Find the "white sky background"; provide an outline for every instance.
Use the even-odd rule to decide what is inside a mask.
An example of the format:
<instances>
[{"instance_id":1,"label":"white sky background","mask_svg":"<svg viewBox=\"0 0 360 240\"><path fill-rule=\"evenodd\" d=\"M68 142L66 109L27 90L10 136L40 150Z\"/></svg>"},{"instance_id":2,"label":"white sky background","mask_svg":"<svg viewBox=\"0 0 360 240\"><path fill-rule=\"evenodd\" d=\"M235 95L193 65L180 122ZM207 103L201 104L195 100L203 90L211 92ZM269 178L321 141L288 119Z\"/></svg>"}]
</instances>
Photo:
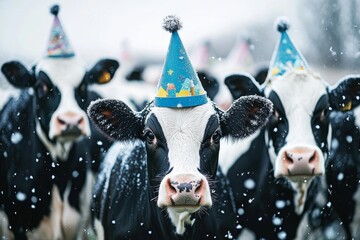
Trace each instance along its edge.
<instances>
[{"instance_id":1,"label":"white sky background","mask_svg":"<svg viewBox=\"0 0 360 240\"><path fill-rule=\"evenodd\" d=\"M274 1L264 0L249 1L241 0L206 0L202 1L186 0L179 1L169 0L134 0L130 1L120 0L88 0L64 1L14 0L0 0L0 51L1 61L17 58L27 60L35 60L41 57L45 52L53 18L48 9L55 3L60 3L60 19L71 44L77 53L84 58L97 58L105 55L118 56L121 45L124 40L128 41L130 47L138 52L165 55L169 41L170 35L161 28L162 19L168 14L177 14L183 22L183 28L180 33L184 44L187 48L205 39L221 35L221 32L238 31L237 26L241 25L246 26L248 22L269 21L269 27L273 27L273 22L277 15L286 15L293 19L293 5L286 0L278 0Z\"/></svg>"},{"instance_id":2,"label":"white sky background","mask_svg":"<svg viewBox=\"0 0 360 240\"><path fill-rule=\"evenodd\" d=\"M50 7L57 2L60 6L59 17L71 44L77 54L86 60L89 64L93 64L97 59L105 57L119 58L122 44L126 40L130 48L138 54L145 56L156 56L164 59L170 38L170 34L164 31L161 27L162 20L166 15L175 14L179 16L184 24L180 34L184 44L187 49L207 39L215 39L219 42L234 42L236 35L251 33L251 29L246 28L251 24L262 24L271 29L273 34L267 39L257 39L258 43L265 43L272 42L271 48L264 55L264 59L270 60L275 41L279 36L274 29L274 21L277 16L287 15L291 22L290 34L296 44L304 54L307 50L306 37L303 33L304 27L298 20L299 0L200 0L183 0L179 1L168 0L61 0L56 2L45 0L0 0L0 64L12 60L19 60L28 65L35 63L38 59L45 55L53 17L49 12ZM0 79L4 77L0 74Z\"/></svg>"}]
</instances>

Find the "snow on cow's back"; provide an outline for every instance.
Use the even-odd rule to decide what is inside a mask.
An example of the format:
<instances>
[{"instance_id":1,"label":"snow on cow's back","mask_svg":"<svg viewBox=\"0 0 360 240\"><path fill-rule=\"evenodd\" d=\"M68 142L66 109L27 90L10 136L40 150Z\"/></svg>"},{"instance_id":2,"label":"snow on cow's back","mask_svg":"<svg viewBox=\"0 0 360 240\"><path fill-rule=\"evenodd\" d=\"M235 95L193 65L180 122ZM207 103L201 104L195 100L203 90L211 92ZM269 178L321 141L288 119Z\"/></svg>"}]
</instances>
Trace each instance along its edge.
<instances>
[{"instance_id":1,"label":"snow on cow's back","mask_svg":"<svg viewBox=\"0 0 360 240\"><path fill-rule=\"evenodd\" d=\"M146 187L146 183L140 183L140 173L135 172L133 167L137 167L145 171L139 171L145 174L146 162L146 152L144 143L140 141L136 141L132 142L115 142L112 146L108 151L104 160L101 166L101 170L98 176L94 190L95 193L100 191L107 192L107 187L109 187L109 182L108 182L111 178L112 171L116 171L116 173L119 177L119 181L121 182L121 189L125 191L124 189L130 190L134 187ZM130 185L128 180L134 180ZM146 179L147 176L142 176L142 179ZM128 175L131 174L135 174L134 177ZM105 185L101 185L106 181L107 181ZM101 187L105 187L105 189L101 189Z\"/></svg>"}]
</instances>

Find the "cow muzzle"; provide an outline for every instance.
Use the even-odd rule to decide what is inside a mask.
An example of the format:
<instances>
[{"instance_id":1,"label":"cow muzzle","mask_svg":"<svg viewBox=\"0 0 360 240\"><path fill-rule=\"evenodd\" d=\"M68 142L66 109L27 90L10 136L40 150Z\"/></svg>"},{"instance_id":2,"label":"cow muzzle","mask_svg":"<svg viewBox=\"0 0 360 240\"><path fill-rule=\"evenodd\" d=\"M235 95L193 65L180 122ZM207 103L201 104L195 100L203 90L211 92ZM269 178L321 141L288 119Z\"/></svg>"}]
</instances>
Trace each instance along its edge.
<instances>
[{"instance_id":1,"label":"cow muzzle","mask_svg":"<svg viewBox=\"0 0 360 240\"><path fill-rule=\"evenodd\" d=\"M68 112L63 114L59 114L55 119L55 132L54 137L64 141L72 141L77 139L82 136L88 135L88 122L85 116L82 115L77 113L72 112Z\"/></svg>"},{"instance_id":2,"label":"cow muzzle","mask_svg":"<svg viewBox=\"0 0 360 240\"><path fill-rule=\"evenodd\" d=\"M164 178L160 185L158 203L157 203L160 208L169 207L173 208L177 212L187 211L192 213L196 211L202 207L212 207L212 202L209 188L208 183L205 177L201 177L193 174L176 174L178 175L169 176Z\"/></svg>"},{"instance_id":3,"label":"cow muzzle","mask_svg":"<svg viewBox=\"0 0 360 240\"><path fill-rule=\"evenodd\" d=\"M320 175L324 174L325 169L324 164L324 158L322 153L320 149L308 146L296 146L294 147L286 147L281 150L276 160L275 165L275 169L274 173L275 177L281 177L281 176L289 178L291 180L300 180L309 179L316 175Z\"/></svg>"}]
</instances>

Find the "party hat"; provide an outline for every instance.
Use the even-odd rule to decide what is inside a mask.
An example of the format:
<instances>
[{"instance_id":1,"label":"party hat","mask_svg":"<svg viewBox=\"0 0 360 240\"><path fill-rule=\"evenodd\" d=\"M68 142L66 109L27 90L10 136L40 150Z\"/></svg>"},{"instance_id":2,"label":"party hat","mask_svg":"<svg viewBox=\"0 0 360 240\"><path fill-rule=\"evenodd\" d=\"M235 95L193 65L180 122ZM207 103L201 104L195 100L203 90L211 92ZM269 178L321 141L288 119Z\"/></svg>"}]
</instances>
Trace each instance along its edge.
<instances>
[{"instance_id":1,"label":"party hat","mask_svg":"<svg viewBox=\"0 0 360 240\"><path fill-rule=\"evenodd\" d=\"M164 18L163 28L171 33L171 38L162 72L157 88L157 92L154 103L157 107L173 107L171 108L191 107L201 105L207 103L208 99L205 91L202 86L200 81L191 63L177 31L181 29L182 25L178 17L174 16L168 16Z\"/></svg>"},{"instance_id":2,"label":"party hat","mask_svg":"<svg viewBox=\"0 0 360 240\"><path fill-rule=\"evenodd\" d=\"M58 14L60 9L58 5L53 5L55 6L51 7L50 12L54 15L54 19L52 27L48 44L48 48L47 51L48 57L59 58L63 58L72 57L75 55L70 45L62 26L58 17Z\"/></svg>"},{"instance_id":3,"label":"party hat","mask_svg":"<svg viewBox=\"0 0 360 240\"><path fill-rule=\"evenodd\" d=\"M308 69L308 65L305 59L300 52L294 45L286 31L287 31L289 27L288 20L283 17L277 19L277 29L281 35L276 48L273 54L272 59L270 64L269 73L270 77L281 76L287 71L291 69Z\"/></svg>"}]
</instances>

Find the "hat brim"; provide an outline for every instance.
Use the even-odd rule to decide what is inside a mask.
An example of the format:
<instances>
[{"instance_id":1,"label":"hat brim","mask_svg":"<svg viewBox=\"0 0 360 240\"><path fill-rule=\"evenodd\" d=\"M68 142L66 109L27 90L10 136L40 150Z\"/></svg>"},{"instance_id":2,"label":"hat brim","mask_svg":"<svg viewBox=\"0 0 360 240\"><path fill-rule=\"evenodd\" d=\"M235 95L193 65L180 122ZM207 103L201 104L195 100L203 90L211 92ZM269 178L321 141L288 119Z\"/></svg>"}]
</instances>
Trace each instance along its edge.
<instances>
[{"instance_id":1,"label":"hat brim","mask_svg":"<svg viewBox=\"0 0 360 240\"><path fill-rule=\"evenodd\" d=\"M203 93L203 95L192 96L182 97L155 97L155 98L154 102L155 106L160 107L181 108L186 107L194 107L199 105L206 104L208 101L207 95Z\"/></svg>"}]
</instances>

